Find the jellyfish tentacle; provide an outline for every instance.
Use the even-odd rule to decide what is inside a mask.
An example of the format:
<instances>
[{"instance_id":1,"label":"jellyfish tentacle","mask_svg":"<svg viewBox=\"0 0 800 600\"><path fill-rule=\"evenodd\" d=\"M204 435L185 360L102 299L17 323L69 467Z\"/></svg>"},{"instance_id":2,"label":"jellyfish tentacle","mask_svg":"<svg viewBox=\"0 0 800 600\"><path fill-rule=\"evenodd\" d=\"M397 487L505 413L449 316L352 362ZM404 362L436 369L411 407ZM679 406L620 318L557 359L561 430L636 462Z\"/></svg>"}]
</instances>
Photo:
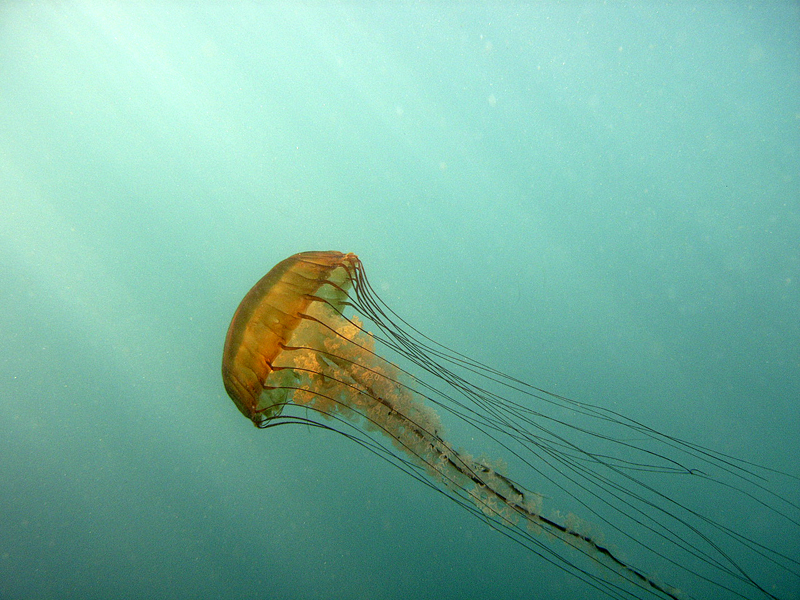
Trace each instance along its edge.
<instances>
[{"instance_id":1,"label":"jellyfish tentacle","mask_svg":"<svg viewBox=\"0 0 800 600\"><path fill-rule=\"evenodd\" d=\"M620 559L608 548L589 536L574 530L528 507L534 504L529 502L530 493L511 479L478 463L467 455L454 451L452 446L425 426L414 421L398 410L396 405L377 392L371 383L358 377L357 365L348 357L303 346L283 346L286 351L312 352L323 355L343 370L335 375L328 373L327 378L353 390L385 408L386 421L380 424L381 429L399 443L399 447L413 459L419 461L450 484L460 485L457 479L459 475L475 485L471 498L483 513L507 527L517 527L517 523L511 518L512 514L520 515L528 526L541 526L570 545L579 545L588 556L592 557L601 564L623 574L627 574L637 583L651 588L665 597L675 600L680 600L673 588L658 583L639 570ZM398 432L401 427L409 429L424 447L411 443ZM390 376L373 367L367 370L386 378ZM372 419L366 409L358 411L361 417ZM315 316L303 315L311 321L319 321ZM307 368L295 367L297 371L308 372ZM326 375L313 370L312 375ZM354 340L346 340L359 347ZM408 389L402 386L406 393L410 396ZM518 498L512 500L510 493Z\"/></svg>"}]
</instances>

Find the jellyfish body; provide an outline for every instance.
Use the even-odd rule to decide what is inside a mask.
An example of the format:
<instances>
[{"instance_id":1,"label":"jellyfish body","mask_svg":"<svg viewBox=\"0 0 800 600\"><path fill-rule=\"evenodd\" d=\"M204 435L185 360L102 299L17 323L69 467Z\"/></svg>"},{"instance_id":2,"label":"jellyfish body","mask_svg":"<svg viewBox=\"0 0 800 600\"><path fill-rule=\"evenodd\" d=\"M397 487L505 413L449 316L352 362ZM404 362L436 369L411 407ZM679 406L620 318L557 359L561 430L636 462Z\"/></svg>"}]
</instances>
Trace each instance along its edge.
<instances>
[{"instance_id":1,"label":"jellyfish body","mask_svg":"<svg viewBox=\"0 0 800 600\"><path fill-rule=\"evenodd\" d=\"M356 257L334 252L307 252L290 257L278 264L251 289L240 304L233 318L227 334L223 356L222 375L226 390L240 411L257 425L279 414L289 394L288 383L295 379L290 370L273 365L276 358L284 352L285 347L296 335L300 336L309 330L307 312L313 304L319 310L340 312L349 286L349 275L344 261Z\"/></svg>"},{"instance_id":2,"label":"jellyfish body","mask_svg":"<svg viewBox=\"0 0 800 600\"><path fill-rule=\"evenodd\" d=\"M642 525L681 553L698 558L718 573L710 579L722 590L739 597L775 597L752 579L709 533L726 529L659 491L633 472L699 474L672 456L626 441L618 442L626 459L589 450L546 426L553 418L463 377L461 372L471 373L518 395L564 406L646 437L654 444L678 449L723 472L740 468L727 457L684 443L603 409L544 392L477 363L423 336L383 305L371 289L358 256L336 252L304 252L280 262L249 291L234 314L226 339L222 367L224 387L240 411L260 429L299 422L339 432L396 465L403 471L441 492L476 516L490 521L500 532L611 597L683 598L677 589L618 557L583 520L571 515L563 519L544 512L542 497L506 474L498 463L476 458L446 442L436 406L469 423L502 446L532 471L544 475L537 459L559 471L573 470L568 479L625 519ZM439 384L430 384L382 356L381 347L415 365ZM758 547L796 577L796 559ZM369 331L358 316L344 316L351 308L367 318L376 331ZM630 460L631 451L640 453L652 462ZM595 568L580 565L570 552L582 556ZM680 568L680 557L661 557ZM745 548L759 546L745 539Z\"/></svg>"}]
</instances>

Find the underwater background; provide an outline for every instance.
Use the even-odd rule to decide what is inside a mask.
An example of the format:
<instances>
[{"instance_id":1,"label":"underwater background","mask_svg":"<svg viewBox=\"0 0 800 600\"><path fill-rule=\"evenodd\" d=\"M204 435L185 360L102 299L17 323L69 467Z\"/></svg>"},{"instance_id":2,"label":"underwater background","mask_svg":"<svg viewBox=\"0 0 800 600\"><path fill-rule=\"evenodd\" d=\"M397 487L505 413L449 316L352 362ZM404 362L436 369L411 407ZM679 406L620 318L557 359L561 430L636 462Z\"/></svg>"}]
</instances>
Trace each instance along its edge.
<instances>
[{"instance_id":1,"label":"underwater background","mask_svg":"<svg viewBox=\"0 0 800 600\"><path fill-rule=\"evenodd\" d=\"M306 249L356 252L385 303L432 338L544 389L616 410L665 432L789 473L800 475L800 14L797 2L741 3L206 3L6 2L0 13L0 599L135 598L414 599L595 597L591 590L341 436L295 426L259 431L239 414L220 383L221 350L231 315L248 289L279 260ZM739 511L712 498L706 507L733 529L759 536L796 557L800 539L764 513ZM800 598L795 579L758 570L781 598ZM492 448L446 421L454 444L477 455ZM786 484L778 492L800 503L799 485Z\"/></svg>"}]
</instances>

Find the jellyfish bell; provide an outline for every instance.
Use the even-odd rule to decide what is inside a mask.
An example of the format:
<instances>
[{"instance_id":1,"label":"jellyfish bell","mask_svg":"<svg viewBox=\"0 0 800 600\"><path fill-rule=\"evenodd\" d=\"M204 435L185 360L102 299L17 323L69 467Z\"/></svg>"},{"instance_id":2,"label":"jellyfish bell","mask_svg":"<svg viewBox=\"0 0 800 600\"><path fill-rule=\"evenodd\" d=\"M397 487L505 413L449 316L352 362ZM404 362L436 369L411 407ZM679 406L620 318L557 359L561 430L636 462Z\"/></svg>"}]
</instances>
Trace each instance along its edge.
<instances>
[{"instance_id":1,"label":"jellyfish bell","mask_svg":"<svg viewBox=\"0 0 800 600\"><path fill-rule=\"evenodd\" d=\"M226 337L222 367L223 381L227 392L241 413L259 426L279 414L290 392L288 385L292 378L290 370L272 366L275 360L298 329L314 302L320 310L333 309L340 313L346 298L345 287L349 287L349 271L357 257L336 252L304 252L285 259L268 272L246 295L235 312Z\"/></svg>"},{"instance_id":2,"label":"jellyfish bell","mask_svg":"<svg viewBox=\"0 0 800 600\"><path fill-rule=\"evenodd\" d=\"M260 428L292 424L312 425L344 435L445 496L530 551L611 598L691 598L691 585L708 585L719 598L780 598L749 573L754 564L769 564L796 585L800 582L800 560L740 533L700 512L691 500L679 498L672 476L688 477L697 483L734 491L782 520L795 535L800 527L800 508L771 491L766 479L785 475L675 438L607 409L552 394L477 362L430 339L403 320L374 294L357 255L332 252L301 252L277 264L245 296L232 318L223 350L222 374L226 391L242 414ZM662 581L647 563L634 564L603 539L594 523L573 515L561 516L557 506L549 507L528 481L545 483L563 493L617 537L635 546L681 581ZM507 473L500 461L474 457L446 440L438 409L470 426L508 453L519 472ZM585 420L576 425L562 419L564 407ZM586 420L610 429L591 429Z\"/></svg>"}]
</instances>

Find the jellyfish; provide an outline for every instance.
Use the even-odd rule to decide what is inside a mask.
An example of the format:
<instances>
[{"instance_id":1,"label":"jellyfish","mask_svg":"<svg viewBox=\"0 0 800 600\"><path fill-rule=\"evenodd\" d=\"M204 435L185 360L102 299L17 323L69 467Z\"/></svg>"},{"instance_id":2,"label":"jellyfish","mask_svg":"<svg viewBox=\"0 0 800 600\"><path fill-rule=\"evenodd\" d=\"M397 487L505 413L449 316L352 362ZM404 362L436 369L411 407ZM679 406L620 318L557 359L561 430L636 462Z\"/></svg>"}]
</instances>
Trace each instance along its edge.
<instances>
[{"instance_id":1,"label":"jellyfish","mask_svg":"<svg viewBox=\"0 0 800 600\"><path fill-rule=\"evenodd\" d=\"M355 253L301 252L278 263L245 296L233 316L224 345L222 372L225 389L241 413L260 428L299 424L332 431L349 438L445 496L510 539L611 598L656 598L677 600L692 597L691 582L700 582L718 598L778 598L772 587L750 572L754 565L769 565L800 586L800 560L747 536L705 514L675 491L690 481L693 495L717 488L752 501L797 534L800 507L770 488L770 477L794 477L671 436L607 408L553 394L472 359L425 336L380 300L368 281L363 265ZM448 440L441 414L472 427L508 454L504 457L477 457ZM562 513L536 487L537 483L567 495L586 514ZM645 564L629 560L617 547L623 543L639 546L640 555L652 558L680 582L671 581ZM509 473L508 458L519 472ZM564 414L576 416L578 423L570 422Z\"/></svg>"}]
</instances>

